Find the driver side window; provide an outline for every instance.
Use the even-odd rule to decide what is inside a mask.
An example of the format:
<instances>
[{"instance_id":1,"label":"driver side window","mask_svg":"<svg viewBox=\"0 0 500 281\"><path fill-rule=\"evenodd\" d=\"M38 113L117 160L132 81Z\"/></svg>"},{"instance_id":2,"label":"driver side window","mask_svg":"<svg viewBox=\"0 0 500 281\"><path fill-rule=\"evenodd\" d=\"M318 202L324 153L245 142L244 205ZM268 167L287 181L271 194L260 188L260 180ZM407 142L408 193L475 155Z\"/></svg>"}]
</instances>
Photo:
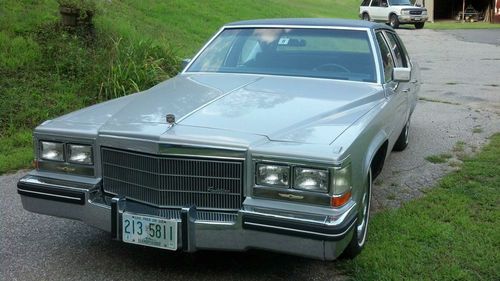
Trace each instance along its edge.
<instances>
[{"instance_id":1,"label":"driver side window","mask_svg":"<svg viewBox=\"0 0 500 281\"><path fill-rule=\"evenodd\" d=\"M380 0L373 0L370 6L372 7L376 7L380 6Z\"/></svg>"},{"instance_id":2,"label":"driver side window","mask_svg":"<svg viewBox=\"0 0 500 281\"><path fill-rule=\"evenodd\" d=\"M392 80L392 76L394 67L394 62L393 57L389 48L381 32L377 32L376 34L377 42L378 43L381 54L384 71L384 79L386 83Z\"/></svg>"}]
</instances>

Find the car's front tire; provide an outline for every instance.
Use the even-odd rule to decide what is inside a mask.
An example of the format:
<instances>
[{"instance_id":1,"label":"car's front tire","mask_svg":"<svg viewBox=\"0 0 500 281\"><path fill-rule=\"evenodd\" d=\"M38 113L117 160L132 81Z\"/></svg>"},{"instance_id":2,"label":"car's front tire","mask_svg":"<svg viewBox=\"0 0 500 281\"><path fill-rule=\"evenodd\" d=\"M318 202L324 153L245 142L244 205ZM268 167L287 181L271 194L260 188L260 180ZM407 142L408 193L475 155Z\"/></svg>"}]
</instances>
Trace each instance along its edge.
<instances>
[{"instance_id":1,"label":"car's front tire","mask_svg":"<svg viewBox=\"0 0 500 281\"><path fill-rule=\"evenodd\" d=\"M391 27L396 29L397 28L399 27L400 23L398 18L397 15L393 14L391 14L389 18L389 23Z\"/></svg>"},{"instance_id":2,"label":"car's front tire","mask_svg":"<svg viewBox=\"0 0 500 281\"><path fill-rule=\"evenodd\" d=\"M425 23L415 23L415 28L418 29L422 29L423 28Z\"/></svg>"},{"instance_id":3,"label":"car's front tire","mask_svg":"<svg viewBox=\"0 0 500 281\"><path fill-rule=\"evenodd\" d=\"M371 188L372 190L372 173L370 168L367 178L367 181L364 190L360 203L361 207L359 211L358 219L354 229L353 235L351 240L346 248L343 253L343 257L351 259L357 256L362 250L366 242L367 233L370 214Z\"/></svg>"},{"instance_id":4,"label":"car's front tire","mask_svg":"<svg viewBox=\"0 0 500 281\"><path fill-rule=\"evenodd\" d=\"M408 120L400 134L393 148L394 151L402 151L408 146L409 142L409 135L410 119L408 119Z\"/></svg>"},{"instance_id":5,"label":"car's front tire","mask_svg":"<svg viewBox=\"0 0 500 281\"><path fill-rule=\"evenodd\" d=\"M362 19L366 21L370 21L370 17L368 13L365 12L364 14L363 12Z\"/></svg>"}]
</instances>

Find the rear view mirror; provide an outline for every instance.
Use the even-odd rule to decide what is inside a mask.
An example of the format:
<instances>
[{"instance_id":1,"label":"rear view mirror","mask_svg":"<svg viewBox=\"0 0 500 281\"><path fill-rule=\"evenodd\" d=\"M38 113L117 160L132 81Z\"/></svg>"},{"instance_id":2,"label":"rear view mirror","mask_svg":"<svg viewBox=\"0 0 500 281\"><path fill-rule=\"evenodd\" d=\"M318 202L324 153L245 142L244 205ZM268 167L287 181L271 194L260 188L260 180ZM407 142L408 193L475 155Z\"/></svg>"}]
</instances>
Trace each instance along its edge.
<instances>
[{"instance_id":1,"label":"rear view mirror","mask_svg":"<svg viewBox=\"0 0 500 281\"><path fill-rule=\"evenodd\" d=\"M395 67L393 71L393 80L397 82L407 82L411 80L411 69L409 68L399 68Z\"/></svg>"}]
</instances>

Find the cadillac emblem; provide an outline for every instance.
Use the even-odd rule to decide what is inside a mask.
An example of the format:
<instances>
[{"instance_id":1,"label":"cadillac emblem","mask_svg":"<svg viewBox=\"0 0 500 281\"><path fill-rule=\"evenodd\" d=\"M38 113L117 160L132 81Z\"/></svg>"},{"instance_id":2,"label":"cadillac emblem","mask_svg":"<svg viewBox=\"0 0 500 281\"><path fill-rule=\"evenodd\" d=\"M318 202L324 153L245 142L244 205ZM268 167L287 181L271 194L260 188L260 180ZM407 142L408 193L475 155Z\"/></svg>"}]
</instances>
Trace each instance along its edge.
<instances>
[{"instance_id":1,"label":"cadillac emblem","mask_svg":"<svg viewBox=\"0 0 500 281\"><path fill-rule=\"evenodd\" d=\"M175 124L175 115L173 114L167 114L166 117L166 122L171 125Z\"/></svg>"}]
</instances>

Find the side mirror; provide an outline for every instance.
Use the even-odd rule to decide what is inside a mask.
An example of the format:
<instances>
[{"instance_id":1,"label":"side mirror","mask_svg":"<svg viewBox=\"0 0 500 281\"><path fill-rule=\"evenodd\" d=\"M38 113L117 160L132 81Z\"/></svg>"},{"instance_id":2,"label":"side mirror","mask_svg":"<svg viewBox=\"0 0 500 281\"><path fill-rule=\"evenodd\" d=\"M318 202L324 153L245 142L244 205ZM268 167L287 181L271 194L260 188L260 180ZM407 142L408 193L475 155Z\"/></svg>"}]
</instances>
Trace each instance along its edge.
<instances>
[{"instance_id":1,"label":"side mirror","mask_svg":"<svg viewBox=\"0 0 500 281\"><path fill-rule=\"evenodd\" d=\"M189 58L185 58L187 59L183 59L181 62L181 67L182 69L186 68L186 67L191 61L191 59Z\"/></svg>"},{"instance_id":2,"label":"side mirror","mask_svg":"<svg viewBox=\"0 0 500 281\"><path fill-rule=\"evenodd\" d=\"M399 68L397 67L393 69L393 80L397 82L409 82L411 79L411 68Z\"/></svg>"}]
</instances>

